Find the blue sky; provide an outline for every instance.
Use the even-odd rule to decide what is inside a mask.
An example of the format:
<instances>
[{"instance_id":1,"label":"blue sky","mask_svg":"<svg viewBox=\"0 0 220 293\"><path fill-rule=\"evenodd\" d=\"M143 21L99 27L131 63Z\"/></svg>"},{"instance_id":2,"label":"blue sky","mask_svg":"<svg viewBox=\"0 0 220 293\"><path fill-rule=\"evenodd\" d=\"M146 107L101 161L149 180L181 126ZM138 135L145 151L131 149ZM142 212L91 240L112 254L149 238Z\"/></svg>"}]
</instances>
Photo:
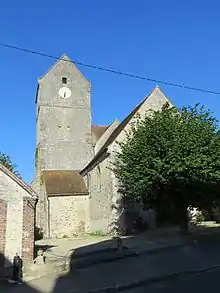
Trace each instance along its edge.
<instances>
[{"instance_id":1,"label":"blue sky","mask_svg":"<svg viewBox=\"0 0 220 293\"><path fill-rule=\"evenodd\" d=\"M220 36L220 20L219 15L220 5L219 1L182 1L110 0L68 0L64 1L40 0L36 1L22 0L8 0L0 2L0 43L6 43L58 56L65 52L72 59L135 74L157 79L220 91ZM1 129L0 144L0 151L10 155L18 167L23 179L28 182L32 180L34 172L35 132L35 95L37 84L37 79L53 64L53 60L46 58L0 47L0 100L1 104L0 125ZM93 123L104 125L109 123L115 118L122 119L156 84L98 71L80 66L80 70L92 83L92 111ZM220 119L220 96L194 92L167 86L160 87L176 106L192 104L199 102L213 111L216 117Z\"/></svg>"}]
</instances>

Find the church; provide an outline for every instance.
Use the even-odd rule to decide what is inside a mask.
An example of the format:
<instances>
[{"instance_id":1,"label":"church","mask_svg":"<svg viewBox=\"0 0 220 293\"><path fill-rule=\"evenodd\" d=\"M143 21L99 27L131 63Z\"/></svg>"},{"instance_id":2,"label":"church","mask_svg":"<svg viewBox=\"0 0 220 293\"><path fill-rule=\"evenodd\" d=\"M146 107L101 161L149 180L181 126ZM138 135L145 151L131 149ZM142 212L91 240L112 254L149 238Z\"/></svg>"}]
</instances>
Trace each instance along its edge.
<instances>
[{"instance_id":1,"label":"church","mask_svg":"<svg viewBox=\"0 0 220 293\"><path fill-rule=\"evenodd\" d=\"M123 216L122 200L117 188L117 181L111 169L111 163L114 158L114 153L118 148L117 141L125 140L125 131L129 129L137 114L143 117L149 109L159 110L168 100L158 87L154 88L150 94L144 98L122 122L115 120L109 125L103 126L93 125L91 117L91 84L65 54L38 80L36 96L36 142L35 165L35 176L32 187L38 195L38 201L36 209L36 226L42 230L45 237L72 237L81 233L109 233L116 229L121 231L126 228L126 222Z\"/></svg>"}]
</instances>

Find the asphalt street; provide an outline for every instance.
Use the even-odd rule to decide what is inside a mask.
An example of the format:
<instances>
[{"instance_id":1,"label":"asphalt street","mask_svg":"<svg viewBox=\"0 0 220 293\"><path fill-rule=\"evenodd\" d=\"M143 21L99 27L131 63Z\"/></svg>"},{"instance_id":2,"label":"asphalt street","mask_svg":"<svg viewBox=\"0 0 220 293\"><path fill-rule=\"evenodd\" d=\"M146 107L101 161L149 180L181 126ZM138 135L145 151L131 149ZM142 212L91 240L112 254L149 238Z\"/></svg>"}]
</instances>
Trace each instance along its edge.
<instances>
[{"instance_id":1,"label":"asphalt street","mask_svg":"<svg viewBox=\"0 0 220 293\"><path fill-rule=\"evenodd\" d=\"M182 293L205 293L214 291L219 292L220 288L220 269L215 269L215 270L208 272L203 273L189 276L176 278L167 282L159 282L152 285L149 285L124 291L126 293Z\"/></svg>"},{"instance_id":2,"label":"asphalt street","mask_svg":"<svg viewBox=\"0 0 220 293\"><path fill-rule=\"evenodd\" d=\"M139 280L160 276L162 277L170 273L193 269L200 269L220 264L220 235L216 236L200 238L197 244L178 248L167 251L160 252L156 254L144 255L138 257L126 259L109 263L104 263L76 271L75 270L62 276L58 276L54 274L45 277L34 281L30 284L16 285L8 285L4 287L0 287L0 293L72 293L70 292L85 293L90 292L95 289L133 282ZM141 292L163 293L174 292L181 293L192 292L197 293L207 292L207 290L219 290L220 274L220 269L214 271L192 276L175 278L170 281L153 284L124 291L128 293Z\"/></svg>"}]
</instances>

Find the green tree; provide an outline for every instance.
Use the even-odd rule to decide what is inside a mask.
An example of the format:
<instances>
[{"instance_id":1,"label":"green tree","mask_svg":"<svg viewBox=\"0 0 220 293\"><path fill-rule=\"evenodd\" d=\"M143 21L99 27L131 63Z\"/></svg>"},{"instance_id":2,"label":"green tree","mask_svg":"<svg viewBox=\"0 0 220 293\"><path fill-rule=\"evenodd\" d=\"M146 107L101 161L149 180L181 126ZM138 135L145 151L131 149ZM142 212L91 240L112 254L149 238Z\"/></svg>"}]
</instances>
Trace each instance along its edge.
<instances>
[{"instance_id":1,"label":"green tree","mask_svg":"<svg viewBox=\"0 0 220 293\"><path fill-rule=\"evenodd\" d=\"M17 170L17 165L12 162L11 157L1 152L0 153L0 163L10 170L12 172L17 176L20 178L21 178L20 174L19 173Z\"/></svg>"},{"instance_id":2,"label":"green tree","mask_svg":"<svg viewBox=\"0 0 220 293\"><path fill-rule=\"evenodd\" d=\"M179 217L180 228L182 232L188 232L188 226L187 207L190 206L200 207L206 204L212 204L219 195L217 186L220 182L220 133L218 130L217 120L213 117L211 113L198 105L193 107L183 108L179 110L166 104L161 111L150 111L142 121L139 117L132 125L131 129L127 134L127 139L123 142L119 143L120 149L115 155L115 159L113 163L113 170L119 182L119 190L123 196L133 202L148 204L156 206L159 201L162 202L169 201L175 208Z\"/></svg>"}]
</instances>

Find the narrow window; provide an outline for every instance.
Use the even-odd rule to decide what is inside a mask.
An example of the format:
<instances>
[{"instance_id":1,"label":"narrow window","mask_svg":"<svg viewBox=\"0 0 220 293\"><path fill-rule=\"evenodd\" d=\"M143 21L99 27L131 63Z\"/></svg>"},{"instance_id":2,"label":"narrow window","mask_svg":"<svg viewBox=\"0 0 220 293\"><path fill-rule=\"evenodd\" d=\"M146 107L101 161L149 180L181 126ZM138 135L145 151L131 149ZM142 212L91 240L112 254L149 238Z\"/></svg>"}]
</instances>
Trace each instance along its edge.
<instances>
[{"instance_id":1,"label":"narrow window","mask_svg":"<svg viewBox=\"0 0 220 293\"><path fill-rule=\"evenodd\" d=\"M97 169L98 171L98 175L97 173L98 179L97 177L98 181L98 191L101 192L101 169L99 165L98 165Z\"/></svg>"},{"instance_id":2,"label":"narrow window","mask_svg":"<svg viewBox=\"0 0 220 293\"><path fill-rule=\"evenodd\" d=\"M86 178L87 176L87 185L88 191L90 191L90 187L91 177L90 173L87 173Z\"/></svg>"},{"instance_id":3,"label":"narrow window","mask_svg":"<svg viewBox=\"0 0 220 293\"><path fill-rule=\"evenodd\" d=\"M67 78L66 77L62 77L62 84L67 84Z\"/></svg>"}]
</instances>

